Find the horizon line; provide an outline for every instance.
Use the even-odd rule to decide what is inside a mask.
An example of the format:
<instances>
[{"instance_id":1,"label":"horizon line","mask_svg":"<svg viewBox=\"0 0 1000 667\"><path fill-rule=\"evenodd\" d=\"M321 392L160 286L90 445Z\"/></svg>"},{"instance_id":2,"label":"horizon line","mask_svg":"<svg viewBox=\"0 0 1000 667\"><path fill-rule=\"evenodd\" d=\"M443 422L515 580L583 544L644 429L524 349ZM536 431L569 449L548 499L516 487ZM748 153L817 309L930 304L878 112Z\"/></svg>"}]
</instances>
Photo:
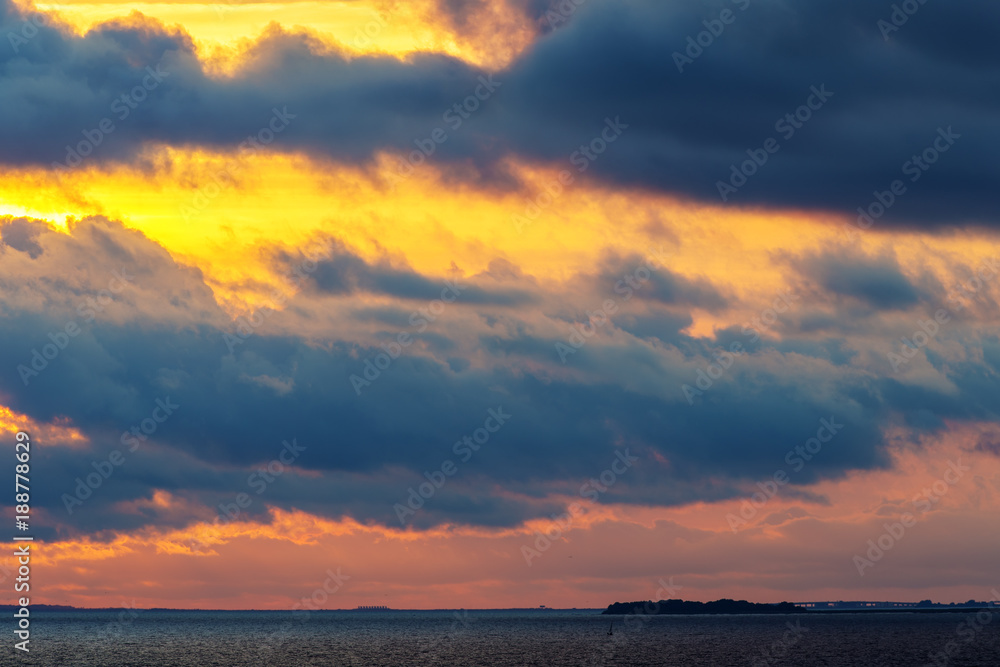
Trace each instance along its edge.
<instances>
[{"instance_id":1,"label":"horizon line","mask_svg":"<svg viewBox=\"0 0 1000 667\"><path fill-rule=\"evenodd\" d=\"M614 602L602 607L551 607L543 605L530 607L490 607L474 608L468 607L416 608L392 607L384 605L364 605L352 608L296 609L279 608L275 609L259 608L195 608L114 606L106 607L84 607L72 605L45 603L33 604L29 607L43 611L48 608L82 611L103 611L127 609L142 611L232 612L288 612L292 613L300 611L315 612L359 612L398 611L402 612L471 611L603 611L613 605L637 602L646 602L646 600ZM924 599L916 602L892 600L824 600L791 602L787 601L757 604L777 605L789 602L795 606L825 603L857 604L864 603L919 605ZM955 606L970 606L968 600L960 602L931 602L932 605ZM972 601L990 607L996 607L996 600ZM0 604L0 609L12 608L17 609L18 604ZM859 608L859 611L882 611L888 608ZM720 598L706 602L715 602L723 600L745 601L732 598ZM707 603L699 600L686 600L676 598L681 601ZM382 606L382 609L364 608ZM822 611L814 608L808 611ZM669 601L667 598L659 601ZM908 609L904 607L897 610Z\"/></svg>"}]
</instances>

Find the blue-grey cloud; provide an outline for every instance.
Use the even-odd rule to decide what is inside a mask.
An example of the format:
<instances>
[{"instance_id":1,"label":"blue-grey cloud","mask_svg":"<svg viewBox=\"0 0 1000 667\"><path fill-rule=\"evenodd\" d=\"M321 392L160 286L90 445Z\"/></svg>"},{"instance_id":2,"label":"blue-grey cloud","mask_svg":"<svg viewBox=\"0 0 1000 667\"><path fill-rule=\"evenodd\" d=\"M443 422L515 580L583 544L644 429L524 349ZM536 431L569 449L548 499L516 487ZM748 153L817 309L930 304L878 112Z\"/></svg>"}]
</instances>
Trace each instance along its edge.
<instances>
[{"instance_id":1,"label":"blue-grey cloud","mask_svg":"<svg viewBox=\"0 0 1000 667\"><path fill-rule=\"evenodd\" d=\"M780 148L728 197L730 204L873 212L874 224L995 224L999 99L995 94L1000 48L976 37L1000 19L1000 8L985 0L926 4L886 40L877 22L888 19L892 8L860 0L822 0L794 6L775 0L729 3L628 1L616 3L584 3L560 29L548 30L488 86L480 80L490 74L450 57L419 53L405 61L379 56L349 58L305 36L272 30L251 49L243 68L230 78L208 77L188 36L151 24L111 23L80 37L45 26L18 48L0 49L0 161L9 165L52 165L82 145L89 161L133 161L141 142L231 149L267 128L278 111L280 131L268 149L305 152L322 159L368 165L378 151L412 152L439 127L449 136L431 158L463 179L487 174L492 187L512 184L501 166L508 156L570 165L571 155L600 134L608 117L629 125L617 142L588 166L588 174L604 180L720 203L719 184L773 136ZM725 7L735 19L679 72L676 59ZM833 93L800 127L788 120L822 86ZM445 119L446 111L477 92L488 97L468 119ZM0 3L0 32L18 32L24 18L9 0ZM449 2L450 14L460 26L469 3ZM542 21L546 3L524 3L525 10ZM110 133L98 132L104 118L115 127ZM143 101L121 100L133 90Z\"/></svg>"},{"instance_id":2,"label":"blue-grey cloud","mask_svg":"<svg viewBox=\"0 0 1000 667\"><path fill-rule=\"evenodd\" d=\"M463 306L481 317L423 333L429 343L400 354L358 395L349 377L366 373L363 362L383 353L380 347L345 340L334 332L322 345L295 333L297 311L326 296L305 290L292 299L287 330L262 328L230 353L222 339L233 325L214 301L199 272L176 264L162 248L137 232L99 217L77 222L68 236L33 221L5 221L29 232L36 247L0 246L1 298L0 403L41 422L67 419L91 440L88 449L53 450L40 460L38 503L55 517L66 516L63 495L113 450L128 451L128 459L73 518L48 527L58 534L203 519L221 502L245 488L247 475L275 458L283 440L294 438L308 448L295 467L315 476L289 472L251 512L256 515L267 505L399 525L392 507L447 459L461 463L459 475L413 520L416 527L454 522L505 527L552 513L554 493L570 493L609 466L617 450L626 448L641 460L601 501L670 505L736 496L744 484L783 468L787 452L813 435L823 417L844 423L843 435L795 480L802 483L890 464L882 429L895 418L921 432L939 431L946 420L994 421L999 414L996 341L970 342L970 358L981 353L984 364L925 357L955 388L918 387L854 366L841 341L790 337L777 345L761 338L699 400L688 402L680 388L714 360L728 337L747 339L740 331L721 332L714 341L678 333L691 315L676 303L643 302L670 310L623 311L563 365L554 352L555 340L493 301ZM482 426L490 408L512 416L467 462L455 444ZM82 318L77 305L99 297L122 264L135 275L132 285L114 294L96 317ZM166 490L201 510L160 515L155 508L133 509L156 489ZM178 406L153 432L139 435L161 401ZM500 263L487 272L496 279L520 276L516 268ZM55 357L35 362L33 352L49 345ZM80 328L71 340L60 335L72 319ZM635 337L612 337L618 324ZM25 377L19 367L42 366ZM547 299L560 300L555 285Z\"/></svg>"},{"instance_id":3,"label":"blue-grey cloud","mask_svg":"<svg viewBox=\"0 0 1000 667\"><path fill-rule=\"evenodd\" d=\"M838 295L852 297L877 309L905 309L915 305L921 300L921 293L903 273L894 256L888 255L877 257L847 256L834 253L828 253L803 259L801 263L804 271L812 275L824 290Z\"/></svg>"}]
</instances>

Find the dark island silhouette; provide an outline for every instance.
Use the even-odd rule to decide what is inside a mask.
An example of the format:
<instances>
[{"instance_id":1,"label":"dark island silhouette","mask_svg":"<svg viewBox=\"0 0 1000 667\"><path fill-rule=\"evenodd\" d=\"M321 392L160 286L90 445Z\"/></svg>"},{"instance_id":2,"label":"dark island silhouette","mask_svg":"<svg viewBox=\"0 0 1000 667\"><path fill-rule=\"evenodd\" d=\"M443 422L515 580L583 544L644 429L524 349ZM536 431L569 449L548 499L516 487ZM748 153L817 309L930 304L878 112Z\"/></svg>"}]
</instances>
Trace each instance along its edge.
<instances>
[{"instance_id":1,"label":"dark island silhouette","mask_svg":"<svg viewBox=\"0 0 1000 667\"><path fill-rule=\"evenodd\" d=\"M600 613L608 615L642 614L649 615L773 614L806 613L814 614L833 613L966 613L984 610L995 611L1000 609L1000 598L995 598L991 601L978 601L971 599L963 603L935 603L928 599L917 602L863 601L754 603L743 600L722 599L706 603L677 599L654 601L616 602Z\"/></svg>"},{"instance_id":2,"label":"dark island silhouette","mask_svg":"<svg viewBox=\"0 0 1000 667\"><path fill-rule=\"evenodd\" d=\"M657 602L645 601L612 603L601 613L608 615L642 614L653 615L707 615L730 614L781 614L807 612L806 608L797 606L789 601L774 604L749 602L745 600L722 599L709 602L687 601L679 599L670 599Z\"/></svg>"}]
</instances>

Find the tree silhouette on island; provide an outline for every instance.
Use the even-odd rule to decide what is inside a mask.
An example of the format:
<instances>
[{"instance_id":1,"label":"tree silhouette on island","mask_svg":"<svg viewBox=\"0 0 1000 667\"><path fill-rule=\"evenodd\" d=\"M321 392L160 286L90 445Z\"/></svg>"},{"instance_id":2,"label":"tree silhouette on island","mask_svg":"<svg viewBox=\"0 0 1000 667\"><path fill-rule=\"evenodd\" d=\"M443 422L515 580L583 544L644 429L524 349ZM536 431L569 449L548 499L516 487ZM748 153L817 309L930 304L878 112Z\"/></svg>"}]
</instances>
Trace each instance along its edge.
<instances>
[{"instance_id":1,"label":"tree silhouette on island","mask_svg":"<svg viewBox=\"0 0 1000 667\"><path fill-rule=\"evenodd\" d=\"M657 602L645 601L612 603L601 614L615 615L636 614L659 615L663 614L688 615L732 614L781 614L805 612L809 610L789 602L783 602L774 604L749 602L745 600L722 599L710 602L687 601L679 599L670 599Z\"/></svg>"}]
</instances>

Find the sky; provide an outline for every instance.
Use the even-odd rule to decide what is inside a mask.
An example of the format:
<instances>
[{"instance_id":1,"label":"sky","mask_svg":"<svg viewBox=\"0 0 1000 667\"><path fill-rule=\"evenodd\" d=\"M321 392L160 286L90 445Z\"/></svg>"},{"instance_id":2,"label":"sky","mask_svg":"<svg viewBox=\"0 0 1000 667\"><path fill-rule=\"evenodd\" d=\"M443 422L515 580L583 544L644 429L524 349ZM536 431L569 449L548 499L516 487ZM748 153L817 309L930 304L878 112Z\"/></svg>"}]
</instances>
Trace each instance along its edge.
<instances>
[{"instance_id":1,"label":"sky","mask_svg":"<svg viewBox=\"0 0 1000 667\"><path fill-rule=\"evenodd\" d=\"M600 607L629 599L988 601L997 585L1000 525L999 122L1000 51L993 38L1000 8L987 0L891 4L866 0L492 0L16 3L0 0L0 430L12 448L18 431L30 434L30 533L36 537L31 602L70 605L232 609L348 608L377 604L398 608Z\"/></svg>"}]
</instances>

